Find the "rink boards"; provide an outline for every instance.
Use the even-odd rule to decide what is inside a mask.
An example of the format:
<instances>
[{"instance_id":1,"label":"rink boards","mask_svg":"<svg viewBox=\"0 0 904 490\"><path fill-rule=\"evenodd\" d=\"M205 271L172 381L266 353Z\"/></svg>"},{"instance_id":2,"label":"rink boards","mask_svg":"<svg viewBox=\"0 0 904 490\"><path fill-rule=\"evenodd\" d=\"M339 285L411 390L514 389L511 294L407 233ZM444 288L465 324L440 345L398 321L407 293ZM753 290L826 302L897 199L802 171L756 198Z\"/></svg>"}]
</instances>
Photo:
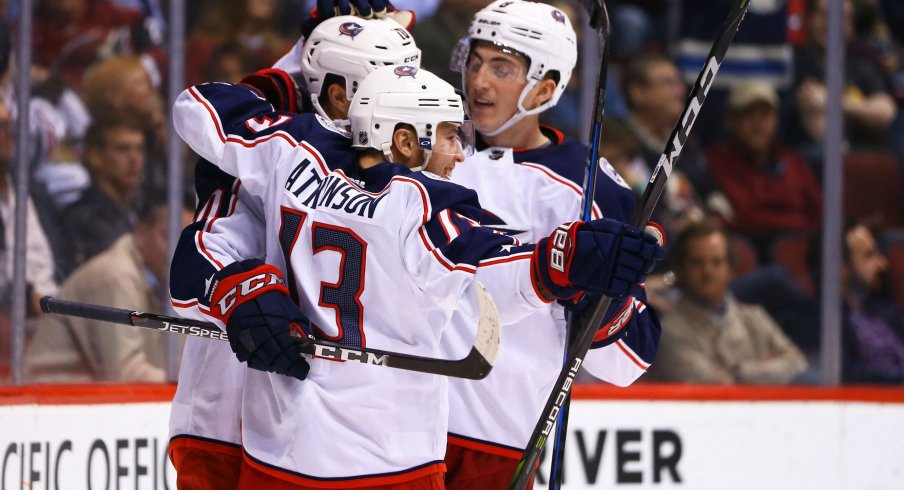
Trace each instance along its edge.
<instances>
[{"instance_id":1,"label":"rink boards","mask_svg":"<svg viewBox=\"0 0 904 490\"><path fill-rule=\"evenodd\" d=\"M577 386L567 441L565 473L567 490L590 488L669 489L904 489L904 389L726 388L639 385L628 389ZM166 458L168 412L173 386L103 386L0 388L0 488L7 489L168 489L174 489L175 476ZM544 488L542 474L537 488Z\"/></svg>"}]
</instances>

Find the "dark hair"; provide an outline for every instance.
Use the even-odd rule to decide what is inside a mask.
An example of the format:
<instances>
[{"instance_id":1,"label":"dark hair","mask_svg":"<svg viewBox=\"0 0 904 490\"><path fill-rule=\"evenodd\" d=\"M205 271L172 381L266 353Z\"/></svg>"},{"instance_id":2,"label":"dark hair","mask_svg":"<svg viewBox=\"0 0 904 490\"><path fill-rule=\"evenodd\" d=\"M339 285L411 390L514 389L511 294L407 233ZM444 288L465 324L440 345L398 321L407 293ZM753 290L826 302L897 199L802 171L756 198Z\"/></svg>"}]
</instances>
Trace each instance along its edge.
<instances>
[{"instance_id":1,"label":"dark hair","mask_svg":"<svg viewBox=\"0 0 904 490\"><path fill-rule=\"evenodd\" d=\"M109 130L114 129L123 128L135 131L143 134L143 127L135 117L123 112L110 110L111 111L102 111L94 115L94 119L88 128L85 134L84 141L86 148L100 148L106 145L107 134Z\"/></svg>"},{"instance_id":2,"label":"dark hair","mask_svg":"<svg viewBox=\"0 0 904 490\"><path fill-rule=\"evenodd\" d=\"M321 87L321 91L318 96L318 100L321 106L325 110L328 105L329 99L329 87L334 84L338 84L345 89L346 83L345 78L339 75L333 73L329 73L324 77L324 81Z\"/></svg>"},{"instance_id":3,"label":"dark hair","mask_svg":"<svg viewBox=\"0 0 904 490\"><path fill-rule=\"evenodd\" d=\"M712 221L703 221L688 225L677 237L671 246L670 255L670 262L676 268L682 267L685 263L690 250L690 245L692 241L698 238L709 236L713 234L720 234L725 238L727 246L728 240L728 235L723 227ZM729 263L733 263L729 248Z\"/></svg>"}]
</instances>

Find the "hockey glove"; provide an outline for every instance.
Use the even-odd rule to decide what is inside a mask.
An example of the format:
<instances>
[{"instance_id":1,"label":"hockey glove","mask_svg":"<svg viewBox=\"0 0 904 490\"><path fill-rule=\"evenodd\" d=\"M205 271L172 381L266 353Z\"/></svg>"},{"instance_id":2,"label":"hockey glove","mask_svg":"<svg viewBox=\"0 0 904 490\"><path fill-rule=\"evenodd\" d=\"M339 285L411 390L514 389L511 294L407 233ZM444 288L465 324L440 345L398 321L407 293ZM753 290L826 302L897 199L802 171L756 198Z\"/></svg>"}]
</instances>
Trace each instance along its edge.
<instances>
[{"instance_id":1,"label":"hockey glove","mask_svg":"<svg viewBox=\"0 0 904 490\"><path fill-rule=\"evenodd\" d=\"M243 78L240 83L250 86L255 89L273 106L275 111L298 113L302 113L300 91L293 77L283 70L269 68L259 70Z\"/></svg>"},{"instance_id":2,"label":"hockey glove","mask_svg":"<svg viewBox=\"0 0 904 490\"><path fill-rule=\"evenodd\" d=\"M583 291L605 294L614 298L619 298L630 294L634 286L644 282L647 274L653 270L656 262L664 258L665 253L655 237L627 224L609 218L587 222L574 222L561 225L547 238L540 240L535 249L532 260L533 274L541 293L549 300L574 298Z\"/></svg>"},{"instance_id":3,"label":"hockey glove","mask_svg":"<svg viewBox=\"0 0 904 490\"><path fill-rule=\"evenodd\" d=\"M372 18L390 18L398 23L407 30L411 29L416 21L414 11L398 10L387 0L317 0L317 6L303 22L301 27L302 33L305 38L309 37L315 28L323 21L334 16L343 15L352 15L367 19Z\"/></svg>"},{"instance_id":4,"label":"hockey glove","mask_svg":"<svg viewBox=\"0 0 904 490\"><path fill-rule=\"evenodd\" d=\"M252 259L228 265L214 275L209 301L212 313L223 321L226 327L231 347L239 360L247 363L250 368L286 375L302 380L307 376L309 368L296 343L296 337L312 338L310 323L290 297L288 289L278 269L257 259Z\"/></svg>"},{"instance_id":5,"label":"hockey glove","mask_svg":"<svg viewBox=\"0 0 904 490\"><path fill-rule=\"evenodd\" d=\"M623 337L627 327L633 317L634 311L634 296L632 295L624 299L611 302L609 307L603 318L602 323L596 326L596 332L592 347L596 348L611 344ZM580 322L583 316L592 314L591 308L594 303L594 297L583 295L576 300L560 301L571 319Z\"/></svg>"}]
</instances>

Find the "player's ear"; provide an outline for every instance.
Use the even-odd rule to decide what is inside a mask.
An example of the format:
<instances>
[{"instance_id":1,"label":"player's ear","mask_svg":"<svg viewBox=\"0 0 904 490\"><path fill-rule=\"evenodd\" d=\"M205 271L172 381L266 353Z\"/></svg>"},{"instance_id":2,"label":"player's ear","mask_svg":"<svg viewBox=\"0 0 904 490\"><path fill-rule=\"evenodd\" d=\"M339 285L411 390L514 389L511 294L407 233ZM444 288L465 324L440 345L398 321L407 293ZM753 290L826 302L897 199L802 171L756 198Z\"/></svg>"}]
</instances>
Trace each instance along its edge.
<instances>
[{"instance_id":1,"label":"player's ear","mask_svg":"<svg viewBox=\"0 0 904 490\"><path fill-rule=\"evenodd\" d=\"M347 97L345 87L339 83L332 83L327 88L327 97L330 107L326 109L329 115L335 119L346 119L351 102Z\"/></svg>"},{"instance_id":2,"label":"player's ear","mask_svg":"<svg viewBox=\"0 0 904 490\"><path fill-rule=\"evenodd\" d=\"M555 92L558 83L554 80L549 78L544 78L538 82L536 86L531 90L530 97L524 107L529 110L539 106L551 99Z\"/></svg>"},{"instance_id":3,"label":"player's ear","mask_svg":"<svg viewBox=\"0 0 904 490\"><path fill-rule=\"evenodd\" d=\"M408 125L398 125L394 132L392 139L392 150L394 155L397 159L397 163L403 163L410 167L416 158L420 149L418 143L417 135L414 129Z\"/></svg>"}]
</instances>

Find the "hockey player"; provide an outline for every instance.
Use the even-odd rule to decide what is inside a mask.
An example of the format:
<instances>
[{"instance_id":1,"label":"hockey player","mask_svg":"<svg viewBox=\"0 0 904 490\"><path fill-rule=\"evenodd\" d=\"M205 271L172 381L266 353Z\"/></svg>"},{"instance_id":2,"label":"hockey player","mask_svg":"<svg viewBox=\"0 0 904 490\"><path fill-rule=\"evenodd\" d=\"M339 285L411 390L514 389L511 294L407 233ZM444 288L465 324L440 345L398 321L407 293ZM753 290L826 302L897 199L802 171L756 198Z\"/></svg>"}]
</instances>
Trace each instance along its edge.
<instances>
[{"instance_id":1,"label":"hockey player","mask_svg":"<svg viewBox=\"0 0 904 490\"><path fill-rule=\"evenodd\" d=\"M580 218L587 147L538 122L540 113L556 104L568 83L577 58L575 34L566 15L553 6L525 1L496 1L477 13L452 62L461 70L467 109L478 133L481 151L458 165L451 180L477 191L483 208L497 220L495 225L525 242L538 241L559 223ZM480 381L453 379L450 385L450 430L447 457L447 484L450 489L506 488L561 368L565 343L565 310L560 304L554 304L511 326L506 326L497 362L489 377ZM582 366L596 377L619 386L629 385L646 371L656 351L660 330L657 317L645 303L643 291L638 289L634 298L615 300ZM634 208L634 196L608 162L601 160L592 216L628 221Z\"/></svg>"},{"instance_id":2,"label":"hockey player","mask_svg":"<svg viewBox=\"0 0 904 490\"><path fill-rule=\"evenodd\" d=\"M179 95L173 112L178 133L199 154L239 178L266 218L266 263L253 259L234 263L215 273L204 302L226 327L233 351L253 369L246 374L242 410L242 445L245 452L240 483L241 488L443 488L446 417L446 378L319 359L301 363L289 332L315 333L338 342L439 357L441 334L453 327L473 336L478 278L501 306L504 321L513 322L555 298L574 299L581 289L620 296L632 290L663 254L652 237L617 221L601 220L561 228L535 246L518 246L515 239L475 225L482 214L473 191L410 169L435 159L462 160L462 151L456 131L464 118L460 99L449 85L431 74L406 66L379 68L360 85L349 113L356 154L349 151L347 135L319 117L276 112L255 93L239 85L207 84L193 87ZM384 159L403 161L405 165L385 163Z\"/></svg>"},{"instance_id":3,"label":"hockey player","mask_svg":"<svg viewBox=\"0 0 904 490\"><path fill-rule=\"evenodd\" d=\"M182 360L177 391L171 410L169 455L176 469L179 488L198 489L236 489L241 461L240 416L242 384L246 367L239 363L228 345L189 337ZM272 102L277 110L298 112L302 107L328 119L345 120L352 95L367 74L378 66L401 64L419 66L420 52L407 32L393 21L341 16L324 20L309 33L307 45L301 42L277 64L277 68L298 72L305 81L309 97L298 97L293 80L278 70L264 70L246 78L243 82L256 88ZM250 197L237 179L201 158L195 169L195 185L199 204L194 223L183 231L172 261L171 297L174 308L183 317L216 322L200 299L205 295L212 275L236 260L264 257L263 234L247 231L263 228L263 217L255 215L247 204Z\"/></svg>"}]
</instances>

